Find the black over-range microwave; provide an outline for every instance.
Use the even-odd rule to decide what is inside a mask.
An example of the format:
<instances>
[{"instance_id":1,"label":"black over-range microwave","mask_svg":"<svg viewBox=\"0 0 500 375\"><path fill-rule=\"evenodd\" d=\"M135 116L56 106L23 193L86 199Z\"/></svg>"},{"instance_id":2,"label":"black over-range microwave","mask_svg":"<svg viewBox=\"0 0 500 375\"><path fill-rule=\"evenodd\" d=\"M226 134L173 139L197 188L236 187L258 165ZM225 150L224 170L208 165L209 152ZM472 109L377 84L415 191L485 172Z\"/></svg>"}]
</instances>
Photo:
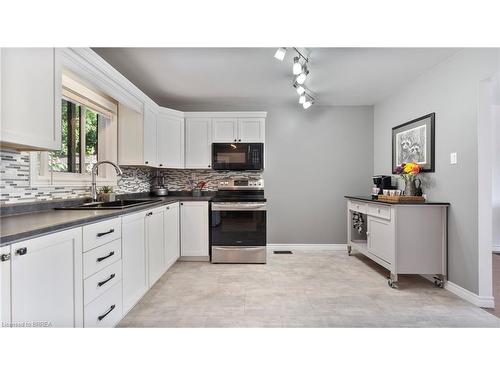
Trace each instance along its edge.
<instances>
[{"instance_id":1,"label":"black over-range microwave","mask_svg":"<svg viewBox=\"0 0 500 375\"><path fill-rule=\"evenodd\" d=\"M264 148L264 143L212 143L212 168L216 170L263 170Z\"/></svg>"}]
</instances>

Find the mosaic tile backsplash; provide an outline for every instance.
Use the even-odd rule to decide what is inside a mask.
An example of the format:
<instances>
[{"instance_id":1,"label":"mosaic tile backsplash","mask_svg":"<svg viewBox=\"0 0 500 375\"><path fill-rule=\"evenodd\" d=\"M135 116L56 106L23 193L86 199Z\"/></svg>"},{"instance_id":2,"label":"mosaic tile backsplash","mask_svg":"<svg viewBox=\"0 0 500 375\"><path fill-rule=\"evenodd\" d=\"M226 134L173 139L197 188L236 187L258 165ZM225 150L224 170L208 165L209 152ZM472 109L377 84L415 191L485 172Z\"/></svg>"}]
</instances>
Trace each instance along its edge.
<instances>
[{"instance_id":1,"label":"mosaic tile backsplash","mask_svg":"<svg viewBox=\"0 0 500 375\"><path fill-rule=\"evenodd\" d=\"M189 178L193 179L197 183L203 181L208 182L204 189L204 190L213 191L217 190L218 182L224 179L235 177L240 178L258 179L262 178L262 172L256 171L226 171L204 170L169 169L162 173L164 173L166 184L169 191L180 191L191 190L191 186L189 184Z\"/></svg>"},{"instance_id":2,"label":"mosaic tile backsplash","mask_svg":"<svg viewBox=\"0 0 500 375\"><path fill-rule=\"evenodd\" d=\"M0 149L0 203L5 204L29 202L46 200L80 198L90 196L90 187L68 187L60 186L30 187L30 158L29 153L8 149ZM188 181L191 177L195 182L206 181L207 185L204 190L216 190L218 181L232 177L257 179L262 178L262 172L245 171L184 170L169 169L162 170L168 189L172 191L192 190ZM123 175L118 181L118 187L114 190L119 194L124 193L149 192L155 181L156 170L150 168L128 167L122 167Z\"/></svg>"},{"instance_id":3,"label":"mosaic tile backsplash","mask_svg":"<svg viewBox=\"0 0 500 375\"><path fill-rule=\"evenodd\" d=\"M0 203L16 203L31 202L41 200L66 199L87 197L90 196L90 186L86 187L77 187L73 186L69 187L59 186L35 187L30 187L30 157L28 152L20 152L15 150L5 149L0 149ZM150 186L152 179L152 170L148 168L138 168L124 167L122 176L118 183L118 187L114 189L118 193L145 192L150 191Z\"/></svg>"}]
</instances>

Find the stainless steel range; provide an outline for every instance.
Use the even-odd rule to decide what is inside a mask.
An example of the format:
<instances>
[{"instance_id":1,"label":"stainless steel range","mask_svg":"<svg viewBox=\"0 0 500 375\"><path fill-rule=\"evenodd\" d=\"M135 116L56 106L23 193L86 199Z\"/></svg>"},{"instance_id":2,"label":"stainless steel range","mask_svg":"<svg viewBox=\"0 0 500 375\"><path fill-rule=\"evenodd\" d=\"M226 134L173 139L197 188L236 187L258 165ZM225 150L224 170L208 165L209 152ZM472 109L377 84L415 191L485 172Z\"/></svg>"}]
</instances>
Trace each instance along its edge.
<instances>
[{"instance_id":1,"label":"stainless steel range","mask_svg":"<svg viewBox=\"0 0 500 375\"><path fill-rule=\"evenodd\" d=\"M218 190L211 204L211 263L266 263L266 199L264 195L264 180L230 179L219 182Z\"/></svg>"}]
</instances>

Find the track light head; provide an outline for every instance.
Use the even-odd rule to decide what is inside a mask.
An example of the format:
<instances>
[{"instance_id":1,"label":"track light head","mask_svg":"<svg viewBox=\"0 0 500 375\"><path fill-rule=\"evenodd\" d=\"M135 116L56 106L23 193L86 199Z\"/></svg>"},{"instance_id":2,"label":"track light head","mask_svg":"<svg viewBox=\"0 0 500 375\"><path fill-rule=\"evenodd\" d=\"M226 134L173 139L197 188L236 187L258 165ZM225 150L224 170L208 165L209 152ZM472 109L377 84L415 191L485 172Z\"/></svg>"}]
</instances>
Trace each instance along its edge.
<instances>
[{"instance_id":1,"label":"track light head","mask_svg":"<svg viewBox=\"0 0 500 375\"><path fill-rule=\"evenodd\" d=\"M284 47L279 47L275 53L274 57L279 60L282 61L283 61L284 57L285 57L287 49Z\"/></svg>"},{"instance_id":2,"label":"track light head","mask_svg":"<svg viewBox=\"0 0 500 375\"><path fill-rule=\"evenodd\" d=\"M303 103L302 104L304 109L308 109L313 103L313 101L309 99L310 100L307 100Z\"/></svg>"},{"instance_id":3,"label":"track light head","mask_svg":"<svg viewBox=\"0 0 500 375\"><path fill-rule=\"evenodd\" d=\"M299 100L299 104L303 104L305 103L307 98L306 99L306 95L304 92L301 96L300 94Z\"/></svg>"},{"instance_id":4,"label":"track light head","mask_svg":"<svg viewBox=\"0 0 500 375\"><path fill-rule=\"evenodd\" d=\"M303 95L301 94L305 93L306 90L305 89L302 85L295 85L297 93L300 95Z\"/></svg>"},{"instance_id":5,"label":"track light head","mask_svg":"<svg viewBox=\"0 0 500 375\"><path fill-rule=\"evenodd\" d=\"M293 74L296 75L300 74L301 73L303 68L301 63L300 62L300 57L296 56L298 57L294 57L293 69Z\"/></svg>"},{"instance_id":6,"label":"track light head","mask_svg":"<svg viewBox=\"0 0 500 375\"><path fill-rule=\"evenodd\" d=\"M298 75L296 79L296 82L301 85L306 81L307 76L309 73L309 72L306 66L304 65L301 72Z\"/></svg>"}]
</instances>

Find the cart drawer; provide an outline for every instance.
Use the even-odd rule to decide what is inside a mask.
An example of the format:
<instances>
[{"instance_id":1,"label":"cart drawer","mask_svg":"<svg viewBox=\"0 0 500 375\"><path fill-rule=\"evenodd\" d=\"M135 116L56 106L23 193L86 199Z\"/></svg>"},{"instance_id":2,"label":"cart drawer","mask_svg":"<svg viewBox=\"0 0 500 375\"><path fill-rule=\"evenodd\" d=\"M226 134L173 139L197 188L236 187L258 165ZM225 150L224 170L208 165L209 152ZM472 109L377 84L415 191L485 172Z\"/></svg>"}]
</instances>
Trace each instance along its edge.
<instances>
[{"instance_id":1,"label":"cart drawer","mask_svg":"<svg viewBox=\"0 0 500 375\"><path fill-rule=\"evenodd\" d=\"M391 210L390 206L385 205L381 205L369 204L367 214L371 216L377 217L389 220L391 219Z\"/></svg>"},{"instance_id":2,"label":"cart drawer","mask_svg":"<svg viewBox=\"0 0 500 375\"><path fill-rule=\"evenodd\" d=\"M353 211L359 212L365 214L367 213L367 204L363 203L359 201L349 201L348 204L349 209Z\"/></svg>"}]
</instances>

